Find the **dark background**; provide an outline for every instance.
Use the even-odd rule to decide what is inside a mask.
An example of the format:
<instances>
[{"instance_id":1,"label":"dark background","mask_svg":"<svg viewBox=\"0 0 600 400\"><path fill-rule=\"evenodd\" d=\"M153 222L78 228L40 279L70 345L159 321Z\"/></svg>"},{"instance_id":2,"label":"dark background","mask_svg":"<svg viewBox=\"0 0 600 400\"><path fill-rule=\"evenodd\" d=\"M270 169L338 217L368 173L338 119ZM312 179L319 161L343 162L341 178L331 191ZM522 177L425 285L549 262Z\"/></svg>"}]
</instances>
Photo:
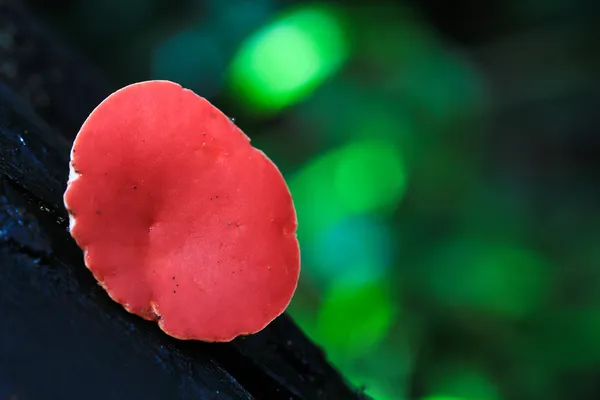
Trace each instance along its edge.
<instances>
[{"instance_id":1,"label":"dark background","mask_svg":"<svg viewBox=\"0 0 600 400\"><path fill-rule=\"evenodd\" d=\"M55 1L29 0L32 11L115 88L146 79L170 79L196 91L229 115L280 167L290 184L298 211L303 258L302 281L289 312L311 338L326 349L330 359L350 381L376 399L479 400L514 399L600 399L600 220L599 207L600 45L597 27L600 3L580 0L436 1L357 1L322 3L268 0L89 0ZM0 77L15 81L20 93L42 115L51 111L34 75L21 83L16 80L18 65L0 63ZM0 52L20 45L5 24L0 31ZM71 139L78 129L66 122L59 127Z\"/></svg>"}]
</instances>

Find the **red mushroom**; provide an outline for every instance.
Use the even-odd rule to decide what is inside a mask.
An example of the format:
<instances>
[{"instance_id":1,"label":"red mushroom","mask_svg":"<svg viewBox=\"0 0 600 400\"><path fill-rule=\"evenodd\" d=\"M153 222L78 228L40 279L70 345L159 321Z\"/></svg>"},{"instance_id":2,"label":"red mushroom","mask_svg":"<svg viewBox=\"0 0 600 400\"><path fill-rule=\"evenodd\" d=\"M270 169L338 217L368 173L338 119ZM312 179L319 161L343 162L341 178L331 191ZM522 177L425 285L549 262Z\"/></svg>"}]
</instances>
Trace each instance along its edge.
<instances>
[{"instance_id":1,"label":"red mushroom","mask_svg":"<svg viewBox=\"0 0 600 400\"><path fill-rule=\"evenodd\" d=\"M71 217L70 233L85 253L85 263L110 297L131 312L149 320L156 320L163 331L176 338L209 341L229 341L237 336L255 333L261 330L286 309L296 288L300 269L299 247L296 235L297 220L290 192L279 170L262 152L252 147L247 136L228 118L206 100L174 83L166 81L150 81L130 85L112 94L95 109L84 123L74 142L71 155L71 172L64 200Z\"/></svg>"}]
</instances>

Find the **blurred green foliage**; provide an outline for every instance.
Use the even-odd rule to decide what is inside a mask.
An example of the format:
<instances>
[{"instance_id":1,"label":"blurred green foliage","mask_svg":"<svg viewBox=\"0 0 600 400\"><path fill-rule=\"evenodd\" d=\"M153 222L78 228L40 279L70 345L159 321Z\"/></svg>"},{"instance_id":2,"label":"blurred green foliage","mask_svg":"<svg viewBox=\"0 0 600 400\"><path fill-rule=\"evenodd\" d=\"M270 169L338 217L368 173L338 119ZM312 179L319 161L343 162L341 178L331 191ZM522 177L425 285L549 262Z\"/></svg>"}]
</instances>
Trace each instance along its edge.
<instances>
[{"instance_id":1,"label":"blurred green foliage","mask_svg":"<svg viewBox=\"0 0 600 400\"><path fill-rule=\"evenodd\" d=\"M278 17L246 40L231 63L229 80L236 94L253 112L272 113L292 104L305 97L320 83L338 70L346 59L348 51L347 45L339 18L331 7L300 7Z\"/></svg>"},{"instance_id":2,"label":"blurred green foliage","mask_svg":"<svg viewBox=\"0 0 600 400\"><path fill-rule=\"evenodd\" d=\"M494 2L458 12L457 24L483 32L466 45L442 35L435 23L409 5L387 2L281 3L274 0L188 1L139 0L127 2L88 0L76 2L71 24L62 17L57 24L122 84L149 78L174 80L208 98L237 118L237 122L278 165L288 180L297 208L303 262L301 282L289 312L353 384L377 399L469 400L590 398L574 387L592 387L600 367L600 221L594 196L568 169L574 162L551 150L562 129L571 140L581 118L566 105L547 107L562 94L590 90L600 68L586 55L594 52L584 40L583 24L565 23L571 32L562 37L560 19L580 15L568 2ZM490 28L502 17L535 31L510 27L489 36ZM537 106L536 99L543 101L541 116L519 119L519 111Z\"/></svg>"}]
</instances>

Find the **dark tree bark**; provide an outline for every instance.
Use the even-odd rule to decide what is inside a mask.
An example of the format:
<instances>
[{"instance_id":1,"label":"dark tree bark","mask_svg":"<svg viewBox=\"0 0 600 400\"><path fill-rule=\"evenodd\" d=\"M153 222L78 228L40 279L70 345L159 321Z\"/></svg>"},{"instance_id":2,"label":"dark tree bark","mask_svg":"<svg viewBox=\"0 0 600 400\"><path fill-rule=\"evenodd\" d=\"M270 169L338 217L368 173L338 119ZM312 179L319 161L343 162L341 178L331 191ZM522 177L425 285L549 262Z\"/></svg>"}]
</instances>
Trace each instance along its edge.
<instances>
[{"instance_id":1,"label":"dark tree bark","mask_svg":"<svg viewBox=\"0 0 600 400\"><path fill-rule=\"evenodd\" d=\"M73 53L54 36L52 32L32 17L20 0L0 0L0 79L18 95L43 119L60 133L69 139L73 139L89 112L114 89L99 71L84 62L80 56ZM57 1L55 6L60 7L61 1Z\"/></svg>"},{"instance_id":2,"label":"dark tree bark","mask_svg":"<svg viewBox=\"0 0 600 400\"><path fill-rule=\"evenodd\" d=\"M9 63L9 74L0 73L0 399L11 398L22 400L117 399L365 399L364 395L349 388L340 376L327 362L322 351L308 340L288 316L282 316L260 333L225 344L212 344L176 340L161 332L156 325L130 314L111 300L84 266L82 254L67 232L68 220L62 202L68 171L69 140L86 116L109 91L102 79L63 49L17 2L0 0L0 35L5 35L0 47L0 70ZM27 43L27 51L13 45L15 40ZM38 85L33 95L26 83L32 80ZM6 32L12 36L7 51Z\"/></svg>"}]
</instances>

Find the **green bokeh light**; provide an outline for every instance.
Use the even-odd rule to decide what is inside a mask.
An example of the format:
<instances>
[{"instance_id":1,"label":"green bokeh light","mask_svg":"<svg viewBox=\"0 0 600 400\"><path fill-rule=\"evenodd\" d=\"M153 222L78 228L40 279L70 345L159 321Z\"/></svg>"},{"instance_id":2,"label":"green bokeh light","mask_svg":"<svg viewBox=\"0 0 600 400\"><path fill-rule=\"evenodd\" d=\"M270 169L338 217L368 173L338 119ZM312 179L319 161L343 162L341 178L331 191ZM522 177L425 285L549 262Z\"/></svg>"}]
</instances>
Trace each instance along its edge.
<instances>
[{"instance_id":1,"label":"green bokeh light","mask_svg":"<svg viewBox=\"0 0 600 400\"><path fill-rule=\"evenodd\" d=\"M372 283L361 286L340 283L331 287L325 297L318 316L317 327L317 335L320 343L328 348L332 357L348 357L357 356L370 350L387 335L398 313L398 302L392 295L388 286L383 283Z\"/></svg>"},{"instance_id":2,"label":"green bokeh light","mask_svg":"<svg viewBox=\"0 0 600 400\"><path fill-rule=\"evenodd\" d=\"M312 161L289 182L294 197L299 219L299 236L308 240L346 217L365 213L393 211L405 193L407 174L399 150L393 141L385 141L364 140L352 142L345 146L327 153Z\"/></svg>"},{"instance_id":3,"label":"green bokeh light","mask_svg":"<svg viewBox=\"0 0 600 400\"><path fill-rule=\"evenodd\" d=\"M231 85L236 95L249 107L266 113L275 112L300 100L326 79L334 74L343 64L349 54L349 45L346 39L342 21L338 13L333 8L312 6L297 9L286 14L258 32L244 43L230 66L229 75Z\"/></svg>"},{"instance_id":4,"label":"green bokeh light","mask_svg":"<svg viewBox=\"0 0 600 400\"><path fill-rule=\"evenodd\" d=\"M419 110L425 113L433 125L448 124L455 118L474 113L486 104L485 99L485 86L476 67L460 54L453 53L442 48L433 47L422 52L418 58L406 60L402 63L402 74L395 75L393 84L399 92L404 94Z\"/></svg>"},{"instance_id":5,"label":"green bokeh light","mask_svg":"<svg viewBox=\"0 0 600 400\"><path fill-rule=\"evenodd\" d=\"M369 100L379 97L373 93L382 94L383 101L390 105L406 107L410 110L411 123L415 124L420 135L428 135L455 130L464 131L464 124L479 113L487 103L485 79L474 63L470 62L467 54L455 51L441 41L436 32L409 7L402 7L391 9L374 7L368 10L358 9L355 18L364 26L357 41L356 52L362 55L379 75L376 83L368 85ZM381 25L385 26L385 40L381 40ZM354 79L361 81L360 75ZM457 124L463 125L457 128Z\"/></svg>"},{"instance_id":6,"label":"green bokeh light","mask_svg":"<svg viewBox=\"0 0 600 400\"><path fill-rule=\"evenodd\" d=\"M333 178L331 172L337 164L337 152L329 152L312 161L295 175L290 181L290 186L297 212L299 222L298 229L298 234L302 241L312 239L323 230L345 217L348 213L339 206L338 200L333 189Z\"/></svg>"},{"instance_id":7,"label":"green bokeh light","mask_svg":"<svg viewBox=\"0 0 600 400\"><path fill-rule=\"evenodd\" d=\"M494 382L477 367L467 365L463 365L459 363L442 367L438 370L432 373L431 390L432 394L423 400L499 400L502 399Z\"/></svg>"},{"instance_id":8,"label":"green bokeh light","mask_svg":"<svg viewBox=\"0 0 600 400\"><path fill-rule=\"evenodd\" d=\"M363 141L353 143L345 148L335 170L335 188L341 201L347 210L351 213L357 213L366 212L382 208L392 208L396 206L398 199L402 197L406 186L406 174L400 153L396 147L385 141Z\"/></svg>"},{"instance_id":9,"label":"green bokeh light","mask_svg":"<svg viewBox=\"0 0 600 400\"><path fill-rule=\"evenodd\" d=\"M449 396L426 396L428 397L424 397L423 400L468 400L463 397Z\"/></svg>"},{"instance_id":10,"label":"green bokeh light","mask_svg":"<svg viewBox=\"0 0 600 400\"><path fill-rule=\"evenodd\" d=\"M561 309L555 309L550 313L538 317L535 334L524 340L521 349L521 353L527 352L531 358L537 359L539 363L548 369L562 373L573 369L594 368L600 364L600 316L598 303L582 307L565 307Z\"/></svg>"},{"instance_id":11,"label":"green bokeh light","mask_svg":"<svg viewBox=\"0 0 600 400\"><path fill-rule=\"evenodd\" d=\"M357 387L364 388L365 392L375 400L398 400L407 399L412 384L413 356L410 348L411 344L404 324L408 322L403 314L401 323L396 325L393 330L389 332L387 338L376 347L360 357L347 360L340 362L336 359L332 359L333 364L344 372L350 382Z\"/></svg>"},{"instance_id":12,"label":"green bokeh light","mask_svg":"<svg viewBox=\"0 0 600 400\"><path fill-rule=\"evenodd\" d=\"M371 387L367 387L364 392L374 400L403 400L408 399L404 396L400 397L398 396L394 394L395 395L390 395L384 391L381 390L377 388Z\"/></svg>"},{"instance_id":13,"label":"green bokeh light","mask_svg":"<svg viewBox=\"0 0 600 400\"><path fill-rule=\"evenodd\" d=\"M443 305L484 312L503 317L518 318L527 315L537 309L543 302L548 291L548 283L546 279L548 267L543 259L537 253L515 246L486 243L481 241L469 239L450 244L438 251L428 272L429 293Z\"/></svg>"},{"instance_id":14,"label":"green bokeh light","mask_svg":"<svg viewBox=\"0 0 600 400\"><path fill-rule=\"evenodd\" d=\"M467 400L461 397L451 396L446 396L440 395L442 396L435 395L431 396L428 396L422 399L425 400Z\"/></svg>"}]
</instances>

